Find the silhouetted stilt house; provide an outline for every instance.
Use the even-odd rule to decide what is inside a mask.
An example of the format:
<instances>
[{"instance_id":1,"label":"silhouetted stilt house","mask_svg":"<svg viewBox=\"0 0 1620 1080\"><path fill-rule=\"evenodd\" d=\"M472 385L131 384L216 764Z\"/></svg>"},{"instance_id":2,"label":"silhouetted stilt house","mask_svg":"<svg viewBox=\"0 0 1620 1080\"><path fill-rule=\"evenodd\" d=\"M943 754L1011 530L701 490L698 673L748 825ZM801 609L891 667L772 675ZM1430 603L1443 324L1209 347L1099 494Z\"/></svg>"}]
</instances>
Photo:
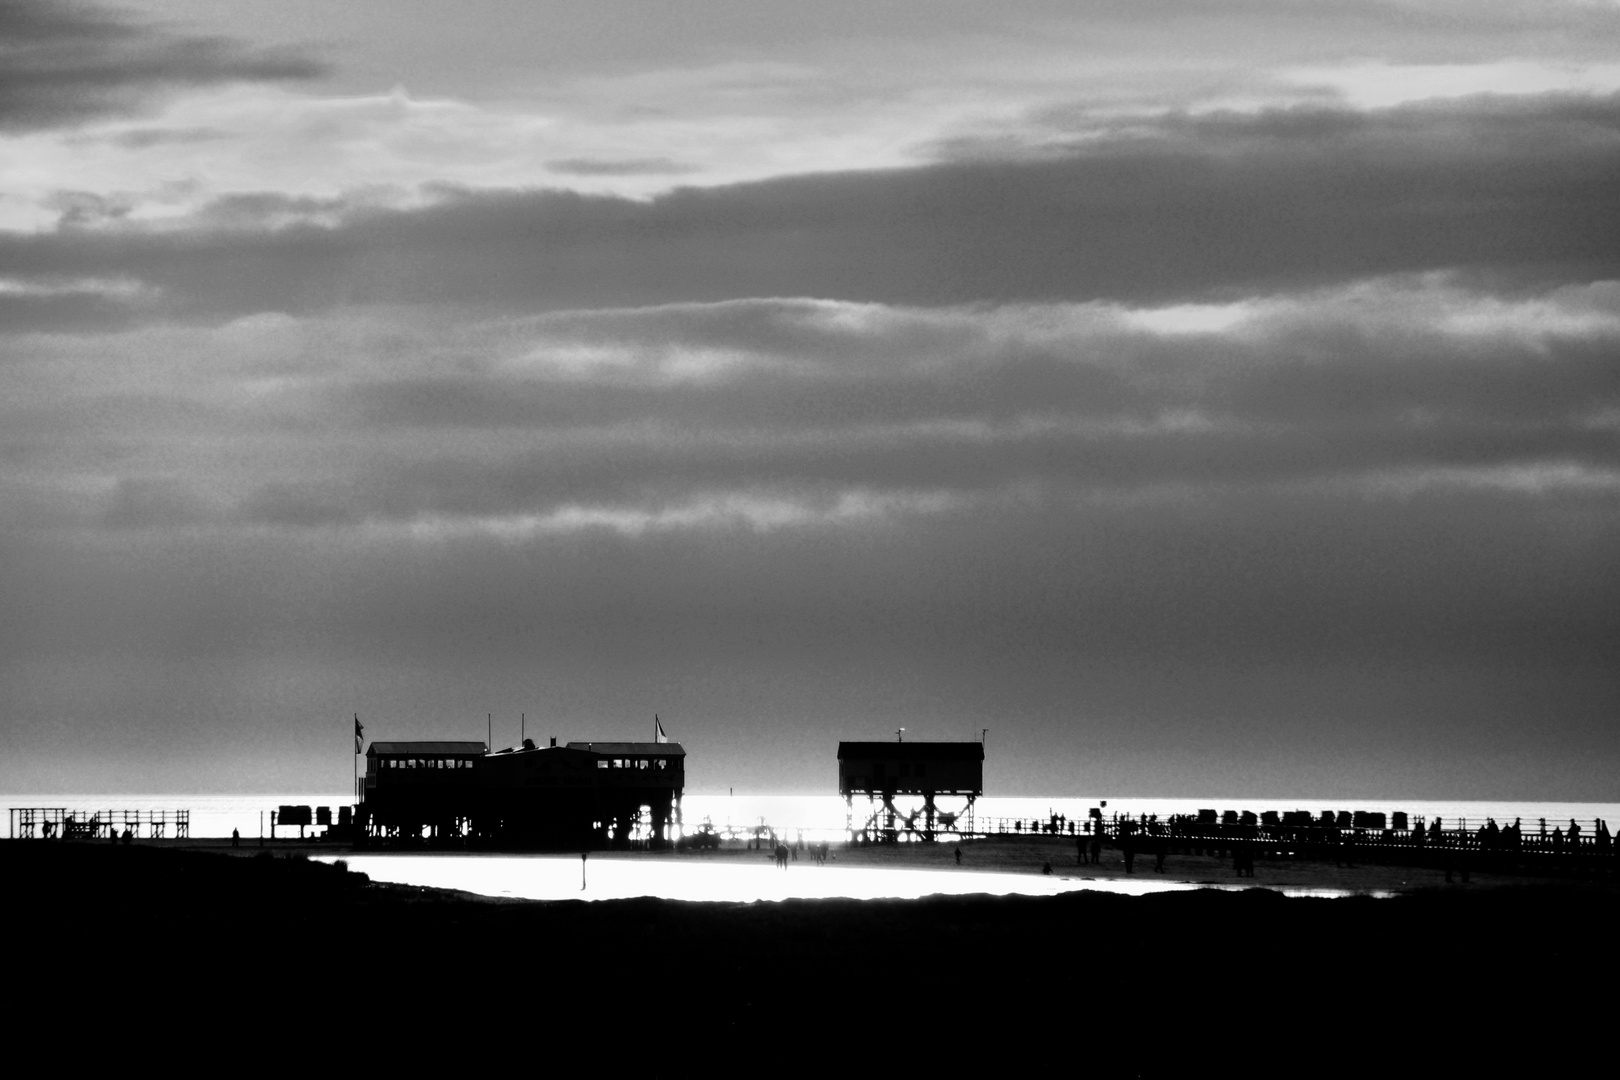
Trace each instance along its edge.
<instances>
[{"instance_id":1,"label":"silhouetted stilt house","mask_svg":"<svg viewBox=\"0 0 1620 1080\"><path fill-rule=\"evenodd\" d=\"M839 742L839 792L846 799L847 825L853 838L895 840L903 831L931 841L936 837L936 825L952 830L965 817L966 831L971 832L975 801L983 792L984 745L979 742ZM855 824L854 798L864 793L871 811L862 827ZM944 796L965 798L965 808L960 814L941 810L936 801ZM894 805L896 797L921 797L923 805L906 816Z\"/></svg>"},{"instance_id":2,"label":"silhouetted stilt house","mask_svg":"<svg viewBox=\"0 0 1620 1080\"><path fill-rule=\"evenodd\" d=\"M623 846L639 831L658 845L672 839L671 826L680 824L680 805L684 784L684 749L677 743L577 742L538 748L528 740L523 746L489 754L482 763L483 816L474 823L478 835L519 845L570 849L593 846Z\"/></svg>"},{"instance_id":3,"label":"silhouetted stilt house","mask_svg":"<svg viewBox=\"0 0 1620 1080\"><path fill-rule=\"evenodd\" d=\"M425 829L434 837L467 836L477 801L477 766L487 753L484 742L463 741L373 741L367 751L360 812L373 836L421 835Z\"/></svg>"},{"instance_id":4,"label":"silhouetted stilt house","mask_svg":"<svg viewBox=\"0 0 1620 1080\"><path fill-rule=\"evenodd\" d=\"M657 846L670 841L681 819L680 806L684 785L684 750L678 743L574 742L558 747L554 739L546 748L526 739L522 745L490 753L478 742L373 742L368 750L360 816L367 835L373 838L467 840L511 846L579 850L625 845L638 838Z\"/></svg>"}]
</instances>

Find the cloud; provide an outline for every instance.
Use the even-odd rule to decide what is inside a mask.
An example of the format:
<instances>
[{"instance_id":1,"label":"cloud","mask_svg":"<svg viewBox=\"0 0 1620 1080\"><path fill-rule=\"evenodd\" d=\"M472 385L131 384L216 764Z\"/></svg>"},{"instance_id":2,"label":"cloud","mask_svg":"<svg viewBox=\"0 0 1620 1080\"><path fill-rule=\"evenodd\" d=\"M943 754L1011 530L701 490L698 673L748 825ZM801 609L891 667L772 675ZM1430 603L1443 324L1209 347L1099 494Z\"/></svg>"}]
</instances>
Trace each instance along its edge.
<instances>
[{"instance_id":1,"label":"cloud","mask_svg":"<svg viewBox=\"0 0 1620 1080\"><path fill-rule=\"evenodd\" d=\"M283 81L312 79L325 73L326 65L300 51L255 49L224 38L186 35L158 24L141 21L114 9L85 4L66 5L26 0L11 0L0 6L0 103L0 132L80 125L93 119L137 113L159 94L182 87L242 81Z\"/></svg>"},{"instance_id":2,"label":"cloud","mask_svg":"<svg viewBox=\"0 0 1620 1080\"><path fill-rule=\"evenodd\" d=\"M1455 492L1544 501L1606 497L1620 472L1613 434L1620 398L1611 359L1620 343L1620 283L1501 293L1459 274L1372 279L1318 291L1260 296L1220 308L1220 318L1106 302L930 308L780 298L443 322L434 312L349 310L314 316L259 316L222 326L14 336L1 422L11 451L9 528L21 530L278 530L517 538L564 533L841 528L1011 507L1185 505L1257 492L1395 501Z\"/></svg>"},{"instance_id":3,"label":"cloud","mask_svg":"<svg viewBox=\"0 0 1620 1080\"><path fill-rule=\"evenodd\" d=\"M1620 532L1620 265L1620 98L1592 94L1465 96L1359 111L1317 89L1307 107L1171 111L1074 105L1014 111L998 138L929 142L907 168L813 173L629 199L509 186L551 161L563 177L658 176L688 160L686 147L509 113L397 94L319 101L264 87L188 96L157 121L19 138L29 152L153 150L157 160L196 137L240 172L183 178L165 195L146 179L33 189L55 225L0 236L0 605L0 703L24 749L50 743L66 717L113 717L96 733L132 756L190 726L318 744L313 716L347 718L354 696L424 733L506 703L595 734L657 700L686 710L707 762L746 762L761 717L824 742L905 722L952 738L994 717L1022 782L1068 786L1103 758L1195 786L1208 760L1335 763L1336 783L1386 784L1391 746L1432 764L1479 752L1508 786L1522 761L1587 762L1583 792L1612 787ZM172 33L90 10L104 67L134 53L169 56ZM120 73L118 103L187 84ZM353 187L301 184L301 145ZM111 107L80 86L51 124ZM416 173L346 172L388 149ZM912 137L992 128L925 122ZM752 83L734 96L751 125Z\"/></svg>"},{"instance_id":4,"label":"cloud","mask_svg":"<svg viewBox=\"0 0 1620 1080\"><path fill-rule=\"evenodd\" d=\"M589 176L678 175L698 171L696 166L681 163L668 158L611 159L570 158L547 161L546 168L551 172L564 175Z\"/></svg>"},{"instance_id":5,"label":"cloud","mask_svg":"<svg viewBox=\"0 0 1620 1080\"><path fill-rule=\"evenodd\" d=\"M951 163L880 172L805 176L713 189L685 189L645 202L561 192L438 190L427 208L394 210L362 197L335 211L331 203L260 194L255 212L277 224L259 230L215 227L223 211L202 214L190 228L135 226L0 238L0 274L133 275L163 292L169 318L214 319L267 310L310 312L354 304L430 304L533 311L719 301L741 296L812 296L903 305L1111 300L1142 304L1215 300L1390 274L1462 267L1534 281L1587 281L1620 275L1620 210L1612 196L1612 178L1620 173L1620 100L1549 97L1527 102L1470 101L1366 113L1295 109L1256 116L1172 117L1055 160Z\"/></svg>"},{"instance_id":6,"label":"cloud","mask_svg":"<svg viewBox=\"0 0 1620 1080\"><path fill-rule=\"evenodd\" d=\"M1606 643L1618 633L1613 511L1599 511L1585 541L1523 500L1460 492L1413 503L1259 491L1191 505L1016 505L806 528L537 529L516 536L423 524L421 530L176 532L34 538L1 532L4 684L16 741L35 746L72 714L110 746L187 743L176 716L248 739L268 725L277 743L318 737L356 696L391 729L431 734L524 709L562 734L638 731L642 703L669 701L712 786L734 769L757 769L761 782L804 783L805 761L768 764L732 743L758 744L762 722L801 729L817 745L896 723L945 739L992 726L1004 791L1030 792L1079 774L1091 785L1176 782L1196 791L1220 776L1210 757L1276 761L1283 777L1328 754L1347 796L1411 784L1368 761L1369 746L1420 758L1455 795L1511 791L1524 761L1596 759L1603 767L1563 772L1560 792L1601 799L1618 747L1611 721L1618 692ZM1447 767L1454 753L1496 764Z\"/></svg>"},{"instance_id":7,"label":"cloud","mask_svg":"<svg viewBox=\"0 0 1620 1080\"><path fill-rule=\"evenodd\" d=\"M230 138L230 133L218 128L200 127L166 128L159 127L145 127L125 131L109 137L110 141L123 148L136 151L147 150L153 147L215 142Z\"/></svg>"}]
</instances>

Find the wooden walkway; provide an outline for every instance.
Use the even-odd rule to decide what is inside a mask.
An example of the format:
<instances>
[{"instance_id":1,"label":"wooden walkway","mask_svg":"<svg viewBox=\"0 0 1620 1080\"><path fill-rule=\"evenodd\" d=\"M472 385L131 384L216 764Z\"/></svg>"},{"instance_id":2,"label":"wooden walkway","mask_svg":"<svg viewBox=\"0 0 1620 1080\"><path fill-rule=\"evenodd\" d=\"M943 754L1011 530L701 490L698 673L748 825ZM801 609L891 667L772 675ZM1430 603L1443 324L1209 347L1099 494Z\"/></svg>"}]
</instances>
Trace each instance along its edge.
<instances>
[{"instance_id":1,"label":"wooden walkway","mask_svg":"<svg viewBox=\"0 0 1620 1080\"><path fill-rule=\"evenodd\" d=\"M1384 826L1383 815L1337 824L1271 821L1243 813L1234 821L1207 821L1185 816L1157 819L978 818L972 830L935 829L935 841L1017 837L1065 841L1085 850L1094 839L1113 849L1129 845L1137 854L1150 859L1155 853L1208 855L1221 858L1328 861L1345 864L1428 866L1447 870L1537 874L1606 874L1617 866L1617 846L1602 819L1534 823L1514 829L1489 828L1487 822L1462 819L1423 821L1399 828ZM893 830L859 830L856 842L883 842L900 838L925 839L920 830L907 829L902 818Z\"/></svg>"},{"instance_id":2,"label":"wooden walkway","mask_svg":"<svg viewBox=\"0 0 1620 1080\"><path fill-rule=\"evenodd\" d=\"M149 839L188 839L190 835L190 813L189 809L171 810L104 810L92 812L74 811L57 807L11 807L9 837L21 839L118 839L127 832L131 838L140 837L144 828Z\"/></svg>"}]
</instances>

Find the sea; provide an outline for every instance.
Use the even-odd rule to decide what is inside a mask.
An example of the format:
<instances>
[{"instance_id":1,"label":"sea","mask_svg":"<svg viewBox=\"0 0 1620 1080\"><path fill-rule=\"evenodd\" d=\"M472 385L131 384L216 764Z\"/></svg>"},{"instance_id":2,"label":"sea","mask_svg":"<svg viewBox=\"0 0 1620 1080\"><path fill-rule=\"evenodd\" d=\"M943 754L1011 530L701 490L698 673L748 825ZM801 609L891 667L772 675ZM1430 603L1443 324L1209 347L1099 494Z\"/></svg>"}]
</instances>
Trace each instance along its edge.
<instances>
[{"instance_id":1,"label":"sea","mask_svg":"<svg viewBox=\"0 0 1620 1080\"><path fill-rule=\"evenodd\" d=\"M527 899L605 899L644 896L711 901L770 901L797 897L910 898L928 895L972 893L1042 895L1084 889L1138 894L1200 887L1194 883L1162 879L1095 879L1071 872L1043 875L863 867L818 866L806 859L793 864L793 873L780 873L765 860L647 860L597 853L582 861L578 856L340 852L315 857L343 861L376 880ZM982 797L973 808L978 824L1019 822L1025 831L1056 816L1078 823L1096 811L1107 819L1196 814L1199 810L1267 812L1303 810L1318 818L1323 811L1405 812L1411 822L1441 820L1443 828L1475 829L1491 818L1504 825L1518 819L1527 831L1565 827L1574 819L1589 834L1596 821L1620 822L1620 803L1584 802L1190 798L1152 797L1103 798L1065 795L1045 797ZM175 837L175 811L187 811L191 838L228 838L234 828L248 845L271 835L271 812L287 805L338 808L353 797L329 793L280 794L0 795L8 810L7 837L18 836L21 808L59 809L78 817L109 813L120 822L126 812L138 812L143 823L163 816L166 836ZM863 799L849 806L837 795L686 793L681 806L687 832L707 823L723 835L743 839L762 829L808 844L845 839L851 819L858 829L877 808ZM940 810L960 813L962 801L940 800ZM276 838L297 838L297 827L276 827ZM1300 894L1346 895L1332 890L1296 890ZM151 827L145 823L137 833L147 838Z\"/></svg>"}]
</instances>

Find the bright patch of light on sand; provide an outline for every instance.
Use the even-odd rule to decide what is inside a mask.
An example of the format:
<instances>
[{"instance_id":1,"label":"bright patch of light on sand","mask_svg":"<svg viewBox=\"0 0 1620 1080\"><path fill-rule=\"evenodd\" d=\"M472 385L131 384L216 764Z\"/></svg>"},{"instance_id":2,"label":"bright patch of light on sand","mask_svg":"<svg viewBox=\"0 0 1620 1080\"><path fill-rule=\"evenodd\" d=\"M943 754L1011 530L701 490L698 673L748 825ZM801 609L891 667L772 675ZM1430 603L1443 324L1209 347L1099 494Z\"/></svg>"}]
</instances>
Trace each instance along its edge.
<instances>
[{"instance_id":1,"label":"bright patch of light on sand","mask_svg":"<svg viewBox=\"0 0 1620 1080\"><path fill-rule=\"evenodd\" d=\"M1222 305L1200 304L1175 305L1161 308L1128 310L1121 314L1127 325L1155 333L1168 335L1217 333L1230 329L1248 318L1252 310L1251 305L1240 303Z\"/></svg>"},{"instance_id":2,"label":"bright patch of light on sand","mask_svg":"<svg viewBox=\"0 0 1620 1080\"><path fill-rule=\"evenodd\" d=\"M350 868L381 881L467 891L483 895L541 900L584 899L601 900L653 896L673 900L743 902L828 898L878 899L883 898L913 899L931 895L1051 895L1088 888L1136 894L1197 888L1192 883L1145 880L1107 881L1054 875L823 866L801 860L783 872L763 856L745 863L734 860L706 860L700 856L668 858L625 857L597 854L583 862L577 857L363 855L347 857Z\"/></svg>"},{"instance_id":3,"label":"bright patch of light on sand","mask_svg":"<svg viewBox=\"0 0 1620 1080\"><path fill-rule=\"evenodd\" d=\"M1508 60L1479 64L1405 65L1377 62L1331 67L1292 68L1279 73L1284 80L1307 86L1326 86L1336 91L1356 107L1385 108L1413 101L1484 94L1523 95L1553 93L1609 94L1620 88L1620 64L1555 64L1529 60Z\"/></svg>"},{"instance_id":4,"label":"bright patch of light on sand","mask_svg":"<svg viewBox=\"0 0 1620 1080\"><path fill-rule=\"evenodd\" d=\"M1046 896L1082 891L1137 895L1211 888L1244 888L1148 876L1125 879L1023 873L821 866L802 860L781 871L763 856L747 862L691 856L664 857L597 853L583 861L573 856L457 855L346 855L350 870L367 874L373 881L464 891L486 896L536 900L607 900L649 897L685 901L746 903L795 899L915 899L937 895ZM1344 896L1349 892L1330 888L1278 887L1287 895ZM320 856L320 861L333 862L338 856Z\"/></svg>"}]
</instances>

